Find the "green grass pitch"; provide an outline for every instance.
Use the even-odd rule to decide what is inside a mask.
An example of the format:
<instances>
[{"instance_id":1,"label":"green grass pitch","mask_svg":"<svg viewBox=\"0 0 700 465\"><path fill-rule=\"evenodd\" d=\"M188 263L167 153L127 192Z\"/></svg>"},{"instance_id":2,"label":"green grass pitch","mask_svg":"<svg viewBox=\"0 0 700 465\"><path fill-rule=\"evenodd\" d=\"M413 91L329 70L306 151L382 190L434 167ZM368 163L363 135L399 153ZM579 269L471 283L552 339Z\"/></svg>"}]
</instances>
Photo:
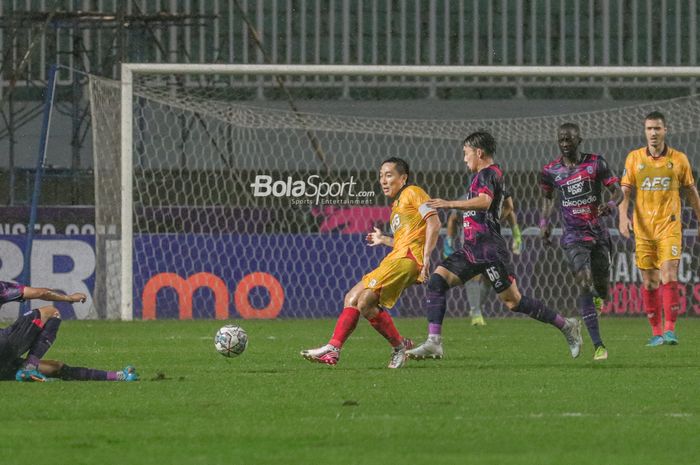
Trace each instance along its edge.
<instances>
[{"instance_id":1,"label":"green grass pitch","mask_svg":"<svg viewBox=\"0 0 700 465\"><path fill-rule=\"evenodd\" d=\"M465 319L447 319L444 331L446 358L441 361L410 362L404 370L387 370L390 348L363 320L349 341L336 368L308 363L298 355L299 350L325 343L335 322L328 320L241 321L251 338L247 352L237 359L225 359L214 351L212 338L221 321L102 322L65 321L48 358L61 359L72 365L114 369L133 362L143 377L140 383L61 382L43 383L1 382L2 402L0 429L0 461L3 465L32 463L89 464L410 464L697 464L700 456L700 319L679 320L679 347L644 348L649 331L645 319L602 318L602 332L610 351L609 361L593 363L591 342L585 334L582 357L572 360L562 336L551 327L521 318L489 320L485 328L472 328ZM424 319L398 319L397 324L402 333L422 342L426 329Z\"/></svg>"}]
</instances>

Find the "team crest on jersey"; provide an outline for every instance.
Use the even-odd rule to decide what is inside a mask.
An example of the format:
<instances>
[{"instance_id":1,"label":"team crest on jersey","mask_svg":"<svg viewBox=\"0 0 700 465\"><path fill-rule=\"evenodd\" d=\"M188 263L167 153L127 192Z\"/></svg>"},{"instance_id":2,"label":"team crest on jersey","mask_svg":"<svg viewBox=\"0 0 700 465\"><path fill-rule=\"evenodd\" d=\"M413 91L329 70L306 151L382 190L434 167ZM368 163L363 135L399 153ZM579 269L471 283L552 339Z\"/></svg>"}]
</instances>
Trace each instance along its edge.
<instances>
[{"instance_id":1,"label":"team crest on jersey","mask_svg":"<svg viewBox=\"0 0 700 465\"><path fill-rule=\"evenodd\" d=\"M400 216L397 214L395 214L391 222L391 228L392 232L396 232L399 228L401 224L400 223Z\"/></svg>"},{"instance_id":2,"label":"team crest on jersey","mask_svg":"<svg viewBox=\"0 0 700 465\"><path fill-rule=\"evenodd\" d=\"M666 166L668 169L672 169L673 167L673 163L670 161L669 161Z\"/></svg>"},{"instance_id":3,"label":"team crest on jersey","mask_svg":"<svg viewBox=\"0 0 700 465\"><path fill-rule=\"evenodd\" d=\"M591 166L587 166L586 169L586 170L591 176L593 173L593 167Z\"/></svg>"},{"instance_id":4,"label":"team crest on jersey","mask_svg":"<svg viewBox=\"0 0 700 465\"><path fill-rule=\"evenodd\" d=\"M638 164L638 170L640 170L644 169L645 165L644 164L640 164L639 166Z\"/></svg>"}]
</instances>

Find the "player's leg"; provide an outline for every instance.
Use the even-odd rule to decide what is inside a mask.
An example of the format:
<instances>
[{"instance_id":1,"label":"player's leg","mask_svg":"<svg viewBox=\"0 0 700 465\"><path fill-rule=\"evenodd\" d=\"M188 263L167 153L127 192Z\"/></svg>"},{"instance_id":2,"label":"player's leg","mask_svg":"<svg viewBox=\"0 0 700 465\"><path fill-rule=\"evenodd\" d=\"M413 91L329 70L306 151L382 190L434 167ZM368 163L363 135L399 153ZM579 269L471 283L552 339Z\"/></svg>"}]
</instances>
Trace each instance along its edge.
<instances>
[{"instance_id":1,"label":"player's leg","mask_svg":"<svg viewBox=\"0 0 700 465\"><path fill-rule=\"evenodd\" d=\"M60 314L57 308L50 306L46 306L38 309L42 326L42 330L36 338L30 348L25 362L22 369L30 371L37 370L40 361L48 351L56 339L61 322Z\"/></svg>"},{"instance_id":2,"label":"player's leg","mask_svg":"<svg viewBox=\"0 0 700 465\"><path fill-rule=\"evenodd\" d=\"M484 295L483 290L483 281L479 276L477 276L466 282L465 286L470 309L471 322L473 326L484 326L485 324L482 311L482 299Z\"/></svg>"},{"instance_id":3,"label":"player's leg","mask_svg":"<svg viewBox=\"0 0 700 465\"><path fill-rule=\"evenodd\" d=\"M648 341L647 346L654 347L663 345L663 321L661 299L660 283L661 277L659 269L657 250L657 244L653 241L635 238L635 248L636 264L641 273L642 281L642 305L652 329L652 336Z\"/></svg>"},{"instance_id":4,"label":"player's leg","mask_svg":"<svg viewBox=\"0 0 700 465\"><path fill-rule=\"evenodd\" d=\"M34 309L19 317L6 331L7 343L7 347L5 355L8 359L21 357L35 345L40 335L44 331L44 326L48 316L48 312L43 313L38 309ZM44 377L36 370L36 366L25 369L25 362L24 360L15 373L15 379L18 381L43 381Z\"/></svg>"},{"instance_id":5,"label":"player's leg","mask_svg":"<svg viewBox=\"0 0 700 465\"><path fill-rule=\"evenodd\" d=\"M573 243L566 246L565 250L570 267L574 274L575 279L579 294L577 301L579 313L586 327L594 347L594 359L601 360L607 358L604 345L601 337L597 313L594 302L595 291L593 283L592 262L594 251L599 255L598 247L594 244L589 242Z\"/></svg>"},{"instance_id":6,"label":"player's leg","mask_svg":"<svg viewBox=\"0 0 700 465\"><path fill-rule=\"evenodd\" d=\"M670 345L678 345L678 339L675 330L677 317L680 310L680 286L678 282L678 276L679 260L674 259L662 261L660 269L661 289L661 297L664 316L664 331L663 335L664 343Z\"/></svg>"},{"instance_id":7,"label":"player's leg","mask_svg":"<svg viewBox=\"0 0 700 465\"><path fill-rule=\"evenodd\" d=\"M607 243L598 244L593 249L591 255L591 267L593 286L595 292L594 299L594 305L597 317L599 317L603 301L609 299L609 283L611 256L611 242L607 240ZM602 348L597 348L594 356L594 360L605 360L608 356L607 349L603 345ZM596 298L600 300L600 305L595 303Z\"/></svg>"},{"instance_id":8,"label":"player's leg","mask_svg":"<svg viewBox=\"0 0 700 465\"><path fill-rule=\"evenodd\" d=\"M64 380L89 381L135 381L139 380L139 376L133 366L128 366L122 370L112 371L108 371L82 367L72 367L60 361L54 360L41 360L38 370L47 377L52 378L58 378Z\"/></svg>"},{"instance_id":9,"label":"player's leg","mask_svg":"<svg viewBox=\"0 0 700 465\"><path fill-rule=\"evenodd\" d=\"M442 326L446 310L446 293L450 288L461 285L480 273L480 268L468 261L464 254L458 251L442 262L431 275L427 284L426 306L428 321L428 338L423 344L407 352L408 357L412 359L425 359L429 358L438 359L443 358L442 335Z\"/></svg>"},{"instance_id":10,"label":"player's leg","mask_svg":"<svg viewBox=\"0 0 700 465\"><path fill-rule=\"evenodd\" d=\"M560 314L550 309L542 302L536 299L521 294L515 281L508 278L506 279L501 278L493 279L489 275L489 278L494 285L494 289L498 294L499 298L506 306L509 310L526 315L541 322L553 325L561 331L565 337L570 350L571 355L575 358L579 356L582 344L582 340L580 328L580 322L574 318L565 318ZM497 268L491 271L497 276L506 271L505 266L500 270Z\"/></svg>"},{"instance_id":11,"label":"player's leg","mask_svg":"<svg viewBox=\"0 0 700 465\"><path fill-rule=\"evenodd\" d=\"M300 354L307 360L330 365L334 365L338 363L340 350L346 341L355 329L359 320L360 312L358 305L359 296L365 289L364 281L360 281L347 292L344 299L344 307L338 318L332 335L328 343L320 347L313 349L302 350Z\"/></svg>"}]
</instances>

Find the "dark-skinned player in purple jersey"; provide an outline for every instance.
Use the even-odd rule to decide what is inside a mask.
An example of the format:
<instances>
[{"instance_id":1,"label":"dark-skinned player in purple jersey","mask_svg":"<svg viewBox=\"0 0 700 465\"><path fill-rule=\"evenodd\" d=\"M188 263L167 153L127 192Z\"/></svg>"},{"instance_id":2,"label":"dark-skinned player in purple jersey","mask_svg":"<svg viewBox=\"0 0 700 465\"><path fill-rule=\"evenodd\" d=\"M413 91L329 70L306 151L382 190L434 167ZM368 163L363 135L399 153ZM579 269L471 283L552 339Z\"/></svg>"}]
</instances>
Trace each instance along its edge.
<instances>
[{"instance_id":1,"label":"dark-skinned player in purple jersey","mask_svg":"<svg viewBox=\"0 0 700 465\"><path fill-rule=\"evenodd\" d=\"M503 171L494 161L496 142L491 134L481 131L470 134L463 142L464 160L470 172L477 173L469 186L469 198L465 200L452 200L434 199L427 202L432 208L456 209L463 210L464 240L462 248L446 258L429 278L426 302L428 318L428 339L418 347L407 352L408 357L414 359L442 358L443 350L441 334L446 308L446 294L449 289L460 285L478 275L482 275L482 279L487 279L507 308L558 328L566 338L572 358L578 357L581 345L580 322L574 318L565 318L536 299L521 294L516 283L510 260L510 250L500 231L499 220L505 192Z\"/></svg>"},{"instance_id":2,"label":"dark-skinned player in purple jersey","mask_svg":"<svg viewBox=\"0 0 700 465\"><path fill-rule=\"evenodd\" d=\"M601 218L614 213L623 197L618 178L612 173L604 157L598 154L581 153L579 149L582 140L579 127L572 123L565 123L559 127L556 139L562 156L544 166L540 178L540 184L543 194L543 203L540 222L541 237L549 245L551 236L550 218L556 199L560 209L563 232L561 242L579 290L578 308L594 346L594 360L600 361L608 359L608 352L601 337L597 309L601 307L608 294L611 241L607 228ZM606 203L602 201L603 185L611 192L611 200Z\"/></svg>"},{"instance_id":3,"label":"dark-skinned player in purple jersey","mask_svg":"<svg viewBox=\"0 0 700 465\"><path fill-rule=\"evenodd\" d=\"M118 371L106 371L80 367L72 367L60 361L42 359L56 339L61 320L58 308L51 306L44 306L26 312L8 327L0 329L0 380L14 380L22 382L43 382L53 378L68 380L123 381L135 381L139 379L134 367L130 366ZM67 295L51 289L26 286L14 282L0 281L0 306L9 302L36 299L74 303L85 302L87 296L82 293L74 293Z\"/></svg>"}]
</instances>

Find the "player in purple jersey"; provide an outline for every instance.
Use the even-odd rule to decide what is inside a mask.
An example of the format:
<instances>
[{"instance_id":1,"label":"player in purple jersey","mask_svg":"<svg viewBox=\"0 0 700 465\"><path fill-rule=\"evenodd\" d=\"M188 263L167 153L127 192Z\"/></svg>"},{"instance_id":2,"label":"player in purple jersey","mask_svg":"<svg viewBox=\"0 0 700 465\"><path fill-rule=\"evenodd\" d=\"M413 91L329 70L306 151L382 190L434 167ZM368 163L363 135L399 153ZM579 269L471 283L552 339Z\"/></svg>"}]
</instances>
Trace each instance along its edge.
<instances>
[{"instance_id":1,"label":"player in purple jersey","mask_svg":"<svg viewBox=\"0 0 700 465\"><path fill-rule=\"evenodd\" d=\"M608 231L601 218L614 212L623 197L618 178L614 176L602 155L581 153L579 147L582 140L579 127L572 123L565 123L558 128L558 141L561 157L545 165L541 173L540 184L544 197L540 223L541 237L549 244L551 236L550 218L554 205L555 191L559 192L558 199L564 232L561 241L579 289L578 307L594 346L594 360L607 360L608 352L601 338L595 299L601 307L602 301L607 298L611 247L611 242ZM612 200L606 203L602 202L603 185L610 189Z\"/></svg>"},{"instance_id":2,"label":"player in purple jersey","mask_svg":"<svg viewBox=\"0 0 700 465\"><path fill-rule=\"evenodd\" d=\"M492 135L486 132L476 132L469 135L463 142L464 161L471 172L477 173L469 187L469 199L449 201L436 198L427 202L432 208L456 208L463 211L464 238L463 247L445 259L429 278L426 303L428 316L428 339L420 346L407 352L408 357L413 359L442 358L443 354L441 331L446 309L446 293L451 288L460 285L478 275L489 281L503 303L512 311L525 314L539 321L556 326L566 337L572 357L579 356L581 342L580 322L574 318L565 318L547 307L540 301L521 294L515 281L510 261L510 252L505 240L501 235L499 219L504 197L504 183L502 170L494 161L496 142Z\"/></svg>"},{"instance_id":3,"label":"player in purple jersey","mask_svg":"<svg viewBox=\"0 0 700 465\"><path fill-rule=\"evenodd\" d=\"M54 360L42 360L44 356L55 340L61 322L59 310L51 305L28 311L21 316L11 325L0 330L0 380L34 381L39 382L47 381L47 377L55 377L67 380L97 380L134 381L139 379L135 369L131 366L119 371L105 371L79 367L71 367L62 362ZM85 302L87 296L81 292L68 295L49 289L26 286L12 282L0 281L0 306L8 302L35 299L66 302ZM28 357L21 358L26 352Z\"/></svg>"}]
</instances>

